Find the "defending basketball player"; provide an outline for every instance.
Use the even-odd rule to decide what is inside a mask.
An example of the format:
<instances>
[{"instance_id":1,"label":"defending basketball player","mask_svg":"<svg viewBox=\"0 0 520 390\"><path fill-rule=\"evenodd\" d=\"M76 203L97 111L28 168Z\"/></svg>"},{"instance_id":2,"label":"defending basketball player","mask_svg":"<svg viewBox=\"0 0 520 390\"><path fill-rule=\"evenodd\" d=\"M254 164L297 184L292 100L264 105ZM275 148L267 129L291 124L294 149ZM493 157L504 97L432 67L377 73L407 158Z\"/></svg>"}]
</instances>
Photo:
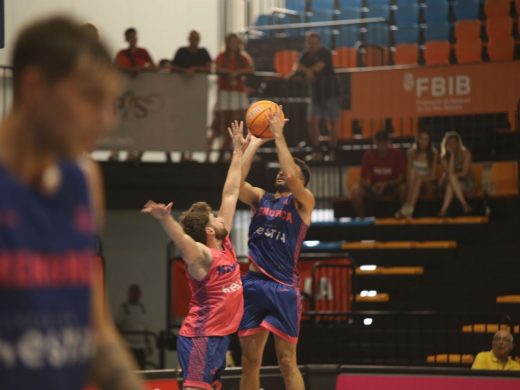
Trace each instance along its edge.
<instances>
[{"instance_id":1,"label":"defending basketball player","mask_svg":"<svg viewBox=\"0 0 520 390\"><path fill-rule=\"evenodd\" d=\"M102 44L82 30L79 24L65 18L52 18L37 22L23 30L14 45L13 60L13 107L0 127L0 311L0 388L75 390L83 390L88 376L99 389L132 390L142 389L142 384L134 372L135 366L107 313L98 276L94 268L94 247L95 215L102 215L90 198L94 185L79 165L78 158L85 149L86 139L93 139L115 123L113 103L119 91L119 81L109 54Z\"/></svg>"},{"instance_id":2,"label":"defending basketball player","mask_svg":"<svg viewBox=\"0 0 520 390\"><path fill-rule=\"evenodd\" d=\"M220 376L225 367L225 359L229 344L229 335L237 331L243 312L243 296L239 265L229 237L237 204L240 185L242 178L241 160L250 140L250 136L243 138L243 125L234 122L229 130L233 143L233 156L223 189L221 206L217 216L213 215L211 208L206 202L196 202L181 217L179 225L171 215L172 202L166 205L149 201L141 211L151 214L159 220L166 233L176 244L186 265L186 273L192 294L188 314L181 327L177 344L178 357L183 371L184 389L221 389Z\"/></svg>"},{"instance_id":3,"label":"defending basketball player","mask_svg":"<svg viewBox=\"0 0 520 390\"><path fill-rule=\"evenodd\" d=\"M270 125L276 146L280 167L276 180L276 193L269 193L244 181L240 190L240 199L251 207L253 216L249 230L249 258L251 262L249 273L243 277L244 299L244 315L239 330L242 358L243 373L240 386L241 390L256 390L260 389L259 372L262 362L263 352L269 333L273 333L278 361L284 380L286 389L293 390L304 389L303 378L297 366L296 349L298 338L301 309L297 263L301 246L311 221L311 215L315 205L314 196L306 187L310 177L310 170L303 161L293 158L286 143L283 132L285 121L280 107L269 114ZM247 177L255 152L264 141L254 137L243 159L243 178Z\"/></svg>"}]
</instances>

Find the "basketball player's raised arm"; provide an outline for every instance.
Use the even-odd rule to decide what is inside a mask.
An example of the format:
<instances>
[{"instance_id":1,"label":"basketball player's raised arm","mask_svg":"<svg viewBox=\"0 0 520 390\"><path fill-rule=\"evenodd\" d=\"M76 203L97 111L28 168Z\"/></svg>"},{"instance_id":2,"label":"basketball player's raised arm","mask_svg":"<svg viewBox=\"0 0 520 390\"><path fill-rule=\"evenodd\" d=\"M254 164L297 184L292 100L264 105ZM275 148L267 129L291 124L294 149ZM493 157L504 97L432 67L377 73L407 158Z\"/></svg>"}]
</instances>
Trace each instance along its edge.
<instances>
[{"instance_id":1,"label":"basketball player's raised arm","mask_svg":"<svg viewBox=\"0 0 520 390\"><path fill-rule=\"evenodd\" d=\"M288 186L296 201L307 211L313 211L315 204L315 198L311 191L308 190L301 179L299 170L290 152L283 133L284 126L288 119L283 119L281 112L282 108L281 107L269 114L269 119L271 126L271 130L274 136L276 148L281 170L284 172Z\"/></svg>"},{"instance_id":2,"label":"basketball player's raised arm","mask_svg":"<svg viewBox=\"0 0 520 390\"><path fill-rule=\"evenodd\" d=\"M233 220L239 195L240 187L242 179L242 160L244 153L247 149L251 139L250 134L245 139L243 136L243 122L234 121L228 129L233 145L233 154L225 182L223 187L221 205L219 212L219 216L223 218L226 229L230 232L232 228Z\"/></svg>"},{"instance_id":3,"label":"basketball player's raised arm","mask_svg":"<svg viewBox=\"0 0 520 390\"><path fill-rule=\"evenodd\" d=\"M240 187L239 200L251 207L255 207L266 192L259 187L255 187L245 180L249 174L257 150L265 143L271 141L271 139L263 139L255 137L251 135L251 139L249 147L246 150L242 158L242 178Z\"/></svg>"},{"instance_id":4,"label":"basketball player's raised arm","mask_svg":"<svg viewBox=\"0 0 520 390\"><path fill-rule=\"evenodd\" d=\"M211 254L206 246L193 240L190 236L185 233L181 225L171 216L172 202L167 205L161 203L157 203L149 200L144 206L141 212L151 215L158 220L166 233L178 248L185 263L189 265L198 262L205 261L211 258Z\"/></svg>"}]
</instances>

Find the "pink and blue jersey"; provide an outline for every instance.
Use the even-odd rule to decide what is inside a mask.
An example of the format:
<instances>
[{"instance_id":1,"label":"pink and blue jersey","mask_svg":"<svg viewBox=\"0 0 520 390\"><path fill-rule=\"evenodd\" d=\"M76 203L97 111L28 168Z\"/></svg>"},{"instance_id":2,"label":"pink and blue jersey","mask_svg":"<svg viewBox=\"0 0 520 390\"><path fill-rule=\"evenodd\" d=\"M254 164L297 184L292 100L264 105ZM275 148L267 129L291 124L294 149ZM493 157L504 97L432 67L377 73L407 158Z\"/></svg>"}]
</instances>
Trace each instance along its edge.
<instances>
[{"instance_id":1,"label":"pink and blue jersey","mask_svg":"<svg viewBox=\"0 0 520 390\"><path fill-rule=\"evenodd\" d=\"M296 208L294 196L278 197L271 193L266 193L262 198L257 206L256 212L253 217L249 229L249 259L268 277L279 283L293 287L298 286L299 276L297 265L302 244L309 226L303 222Z\"/></svg>"},{"instance_id":2,"label":"pink and blue jersey","mask_svg":"<svg viewBox=\"0 0 520 390\"><path fill-rule=\"evenodd\" d=\"M59 163L62 184L55 194L46 195L22 183L0 164L0 387L7 389L33 389L82 390L86 379L88 359L91 352L91 286L94 251L94 234L86 181L80 168L73 162Z\"/></svg>"}]
</instances>

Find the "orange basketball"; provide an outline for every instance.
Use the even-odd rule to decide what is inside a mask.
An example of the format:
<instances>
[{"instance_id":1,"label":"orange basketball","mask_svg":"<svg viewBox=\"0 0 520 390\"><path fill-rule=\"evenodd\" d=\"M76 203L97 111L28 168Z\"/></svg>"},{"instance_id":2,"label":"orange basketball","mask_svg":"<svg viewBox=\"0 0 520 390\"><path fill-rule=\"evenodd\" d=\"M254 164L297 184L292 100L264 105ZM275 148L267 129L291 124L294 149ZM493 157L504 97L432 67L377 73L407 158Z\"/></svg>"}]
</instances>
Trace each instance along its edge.
<instances>
[{"instance_id":1,"label":"orange basketball","mask_svg":"<svg viewBox=\"0 0 520 390\"><path fill-rule=\"evenodd\" d=\"M250 106L247 110L245 119L247 127L252 134L257 137L262 138L272 138L273 135L270 129L270 125L267 116L269 113L269 107L273 113L279 108L278 104L268 100L263 100L255 103ZM283 111L281 111L282 119L284 119Z\"/></svg>"}]
</instances>

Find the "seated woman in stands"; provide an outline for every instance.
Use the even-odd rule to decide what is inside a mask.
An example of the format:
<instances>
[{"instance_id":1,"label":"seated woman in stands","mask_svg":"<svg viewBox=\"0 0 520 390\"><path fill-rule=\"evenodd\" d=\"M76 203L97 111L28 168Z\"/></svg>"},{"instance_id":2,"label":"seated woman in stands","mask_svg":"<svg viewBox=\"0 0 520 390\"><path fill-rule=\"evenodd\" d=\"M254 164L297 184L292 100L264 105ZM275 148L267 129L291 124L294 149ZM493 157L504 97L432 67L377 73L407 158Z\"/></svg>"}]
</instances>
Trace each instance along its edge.
<instances>
[{"instance_id":1,"label":"seated woman in stands","mask_svg":"<svg viewBox=\"0 0 520 390\"><path fill-rule=\"evenodd\" d=\"M445 171L440 181L441 188L443 189L444 195L443 204L438 216L445 217L449 207L455 196L460 202L465 213L469 213L471 208L466 199L473 196L475 191L475 181L471 170L472 158L471 152L463 145L460 135L456 132L447 132L444 137L441 146L441 164Z\"/></svg>"},{"instance_id":2,"label":"seated woman in stands","mask_svg":"<svg viewBox=\"0 0 520 390\"><path fill-rule=\"evenodd\" d=\"M429 132L424 130L420 130L416 138L416 142L411 146L407 153L407 194L405 202L401 208L396 214L396 217L404 217L411 218L414 212L415 206L421 192L432 193L435 191L435 185L436 173L438 162L438 152L433 146Z\"/></svg>"}]
</instances>

